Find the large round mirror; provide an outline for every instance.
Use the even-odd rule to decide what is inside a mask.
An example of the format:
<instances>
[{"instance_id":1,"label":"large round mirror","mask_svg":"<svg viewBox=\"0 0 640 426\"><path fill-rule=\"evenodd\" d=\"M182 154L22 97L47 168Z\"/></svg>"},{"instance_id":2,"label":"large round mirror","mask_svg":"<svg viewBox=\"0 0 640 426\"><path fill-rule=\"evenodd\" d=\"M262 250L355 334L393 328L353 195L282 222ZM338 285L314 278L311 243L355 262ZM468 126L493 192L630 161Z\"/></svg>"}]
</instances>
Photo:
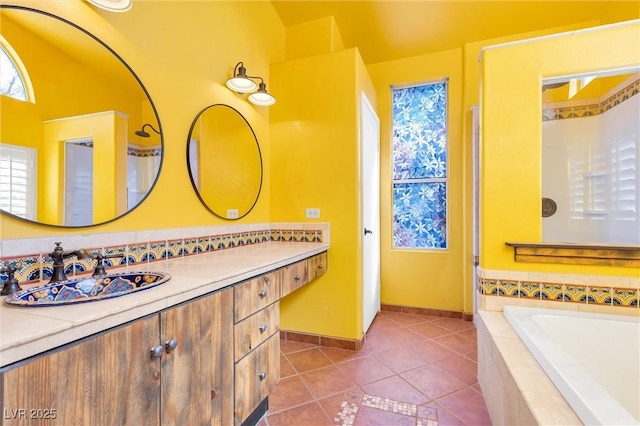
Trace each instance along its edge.
<instances>
[{"instance_id":1,"label":"large round mirror","mask_svg":"<svg viewBox=\"0 0 640 426\"><path fill-rule=\"evenodd\" d=\"M2 213L41 224L65 227L83 227L106 223L128 213L143 201L153 188L162 163L162 130L154 104L140 80L119 55L92 34L69 21L45 12L18 6L0 5L0 98L2 110L0 125L0 208Z\"/></svg>"},{"instance_id":2,"label":"large round mirror","mask_svg":"<svg viewBox=\"0 0 640 426\"><path fill-rule=\"evenodd\" d=\"M217 104L203 109L196 117L191 127L187 143L187 162L192 183L203 205L216 216L226 219L238 219L247 215L257 202L261 190L263 173L261 152L255 133L245 118L235 109L227 105Z\"/></svg>"}]
</instances>

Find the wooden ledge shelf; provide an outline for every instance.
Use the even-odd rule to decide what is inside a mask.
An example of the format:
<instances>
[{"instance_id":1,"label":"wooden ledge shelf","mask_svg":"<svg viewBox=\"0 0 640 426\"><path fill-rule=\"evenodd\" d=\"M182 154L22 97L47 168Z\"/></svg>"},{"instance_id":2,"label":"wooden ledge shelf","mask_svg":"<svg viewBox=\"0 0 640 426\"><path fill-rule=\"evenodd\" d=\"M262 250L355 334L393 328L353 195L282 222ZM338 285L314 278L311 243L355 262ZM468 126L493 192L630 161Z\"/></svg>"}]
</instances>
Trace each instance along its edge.
<instances>
[{"instance_id":1,"label":"wooden ledge shelf","mask_svg":"<svg viewBox=\"0 0 640 426\"><path fill-rule=\"evenodd\" d=\"M505 242L506 245L514 248L514 260L518 262L541 263L596 265L634 267L640 267L640 245L616 245L572 243L539 243Z\"/></svg>"}]
</instances>

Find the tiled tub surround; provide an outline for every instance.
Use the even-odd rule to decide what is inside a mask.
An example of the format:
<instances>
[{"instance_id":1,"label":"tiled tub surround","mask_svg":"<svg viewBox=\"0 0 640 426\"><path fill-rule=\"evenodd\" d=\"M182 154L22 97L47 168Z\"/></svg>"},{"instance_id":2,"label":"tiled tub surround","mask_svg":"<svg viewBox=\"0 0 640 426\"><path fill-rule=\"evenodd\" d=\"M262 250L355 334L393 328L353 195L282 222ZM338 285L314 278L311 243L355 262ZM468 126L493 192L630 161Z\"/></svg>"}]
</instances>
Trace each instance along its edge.
<instances>
[{"instance_id":1,"label":"tiled tub surround","mask_svg":"<svg viewBox=\"0 0 640 426\"><path fill-rule=\"evenodd\" d=\"M0 366L5 366L26 358L156 312L169 307L309 257L327 250L330 244L324 242L320 243L278 242L269 242L246 245L230 250L218 250L193 256L179 256L150 263L142 263L112 269L119 272L148 270L169 273L172 277L169 282L154 288L120 297L94 302L64 306L27 308L7 306L3 302L0 306Z\"/></svg>"},{"instance_id":2,"label":"tiled tub surround","mask_svg":"<svg viewBox=\"0 0 640 426\"><path fill-rule=\"evenodd\" d=\"M640 317L640 277L624 277L516 271L487 270L480 268L477 286L478 306L479 310L474 318L478 334L478 377L493 424L546 424L550 425L583 424L548 377L504 316L502 310L507 305L625 315Z\"/></svg>"},{"instance_id":3,"label":"tiled tub surround","mask_svg":"<svg viewBox=\"0 0 640 426\"><path fill-rule=\"evenodd\" d=\"M143 265L152 262L172 258L192 255L269 242L329 242L329 225L325 223L273 223L265 224L242 225L135 232L77 235L69 234L62 236L6 240L0 241L0 268L11 264L18 269L15 275L21 286L25 283L33 283L49 279L52 275L52 260L49 255L57 242L61 242L64 250L87 249L94 255L101 253L109 257L103 261L106 267ZM92 272L95 263L94 259L78 260L72 257L65 262L65 272L68 277ZM4 282L7 278L7 274L0 274L0 279Z\"/></svg>"}]
</instances>

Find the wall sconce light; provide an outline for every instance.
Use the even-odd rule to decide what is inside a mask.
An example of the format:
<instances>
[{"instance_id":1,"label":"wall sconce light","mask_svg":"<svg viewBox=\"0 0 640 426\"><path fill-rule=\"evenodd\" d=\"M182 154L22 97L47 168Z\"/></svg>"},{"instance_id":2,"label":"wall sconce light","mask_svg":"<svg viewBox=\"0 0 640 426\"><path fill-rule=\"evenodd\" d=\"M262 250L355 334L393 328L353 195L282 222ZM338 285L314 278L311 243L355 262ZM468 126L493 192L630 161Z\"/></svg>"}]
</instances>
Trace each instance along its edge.
<instances>
[{"instance_id":1,"label":"wall sconce light","mask_svg":"<svg viewBox=\"0 0 640 426\"><path fill-rule=\"evenodd\" d=\"M146 127L150 127L154 132L160 135L161 133L154 128L151 124L147 123L145 124L144 124L141 130L135 131L135 134L138 136L146 138L150 137L150 134L147 132L145 130Z\"/></svg>"},{"instance_id":2,"label":"wall sconce light","mask_svg":"<svg viewBox=\"0 0 640 426\"><path fill-rule=\"evenodd\" d=\"M268 106L273 105L276 101L274 97L266 91L266 85L261 77L255 76L248 76L245 68L242 62L239 62L234 68L234 72L233 77L226 81L226 85L229 89L238 93L251 93L248 99L252 103L259 106ZM259 86L252 80L260 80Z\"/></svg>"}]
</instances>

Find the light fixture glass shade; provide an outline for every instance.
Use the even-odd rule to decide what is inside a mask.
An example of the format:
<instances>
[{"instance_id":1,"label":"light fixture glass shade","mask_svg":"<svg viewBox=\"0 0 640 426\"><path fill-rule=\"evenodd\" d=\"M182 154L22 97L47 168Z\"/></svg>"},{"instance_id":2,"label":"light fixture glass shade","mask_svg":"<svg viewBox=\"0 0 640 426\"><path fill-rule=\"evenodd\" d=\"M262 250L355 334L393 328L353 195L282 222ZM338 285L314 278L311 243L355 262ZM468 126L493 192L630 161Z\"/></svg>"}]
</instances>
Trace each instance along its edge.
<instances>
[{"instance_id":1,"label":"light fixture glass shade","mask_svg":"<svg viewBox=\"0 0 640 426\"><path fill-rule=\"evenodd\" d=\"M132 0L86 0L91 4L101 9L113 12L125 12L131 9L132 5Z\"/></svg>"},{"instance_id":2,"label":"light fixture glass shade","mask_svg":"<svg viewBox=\"0 0 640 426\"><path fill-rule=\"evenodd\" d=\"M274 97L266 91L266 86L264 83L260 83L259 88L256 92L251 94L248 99L252 103L259 106L268 106L273 105L276 101Z\"/></svg>"},{"instance_id":3,"label":"light fixture glass shade","mask_svg":"<svg viewBox=\"0 0 640 426\"><path fill-rule=\"evenodd\" d=\"M255 91L257 87L256 83L248 78L244 77L237 76L227 80L226 85L229 89L239 93L247 93Z\"/></svg>"}]
</instances>

